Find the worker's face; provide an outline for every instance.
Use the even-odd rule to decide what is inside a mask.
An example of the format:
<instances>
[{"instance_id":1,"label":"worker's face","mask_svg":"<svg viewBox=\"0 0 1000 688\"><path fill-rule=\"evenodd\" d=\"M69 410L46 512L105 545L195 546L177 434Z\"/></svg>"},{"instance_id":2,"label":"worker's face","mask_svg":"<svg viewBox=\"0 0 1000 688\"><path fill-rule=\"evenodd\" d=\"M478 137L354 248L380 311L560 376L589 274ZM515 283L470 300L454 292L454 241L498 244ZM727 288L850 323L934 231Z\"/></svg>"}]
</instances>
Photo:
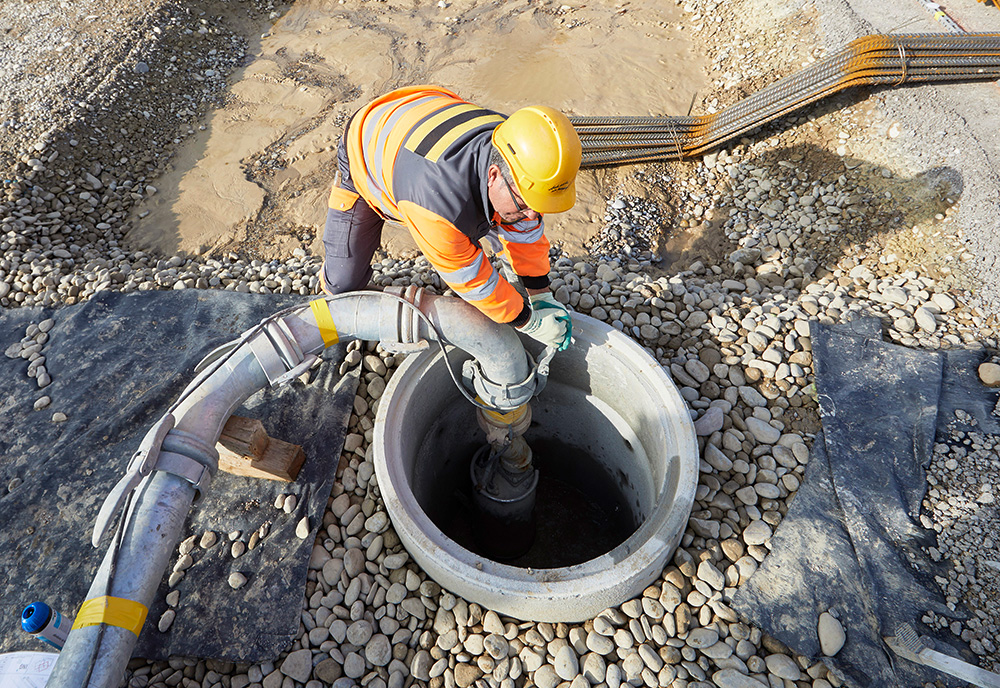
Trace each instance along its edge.
<instances>
[{"instance_id":1,"label":"worker's face","mask_svg":"<svg viewBox=\"0 0 1000 688\"><path fill-rule=\"evenodd\" d=\"M502 222L510 224L524 220L539 221L540 214L528 207L515 188L504 179L498 166L491 165L488 172L488 196L493 207L500 216Z\"/></svg>"}]
</instances>

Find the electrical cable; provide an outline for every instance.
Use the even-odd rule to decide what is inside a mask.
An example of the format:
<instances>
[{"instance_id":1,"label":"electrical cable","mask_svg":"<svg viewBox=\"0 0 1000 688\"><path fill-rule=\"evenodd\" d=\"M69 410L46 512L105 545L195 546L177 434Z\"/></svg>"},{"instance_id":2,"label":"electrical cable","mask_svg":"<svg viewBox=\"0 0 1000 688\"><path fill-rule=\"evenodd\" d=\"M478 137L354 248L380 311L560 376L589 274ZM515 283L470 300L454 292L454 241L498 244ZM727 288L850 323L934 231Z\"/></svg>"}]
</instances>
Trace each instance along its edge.
<instances>
[{"instance_id":1,"label":"electrical cable","mask_svg":"<svg viewBox=\"0 0 1000 688\"><path fill-rule=\"evenodd\" d=\"M180 405L198 386L202 382L216 372L239 350L239 346L263 330L266 325L284 316L309 309L308 303L288 307L270 315L253 327L241 334L239 338L226 345L231 347L208 365L185 389L175 402L168 408L168 413L175 411ZM455 385L469 402L481 409L499 412L504 411L483 403L469 395L455 374L444 343L450 343L427 316L414 305L405 299L396 295L377 291L362 291L322 296L327 302L355 298L362 294L394 300L413 310L434 334L440 348L450 375ZM533 364L532 376L538 368L529 355L529 359Z\"/></svg>"},{"instance_id":2,"label":"electrical cable","mask_svg":"<svg viewBox=\"0 0 1000 688\"><path fill-rule=\"evenodd\" d=\"M447 368L453 382L463 396L472 404L478 408L498 413L505 413L505 410L488 405L471 396L456 376L444 343L450 343L427 316L412 303L396 295L383 292L369 292L395 300L413 310L427 325L435 335ZM531 367L529 379L537 373L538 365L526 350L525 352ZM328 300L335 297L327 297Z\"/></svg>"},{"instance_id":3,"label":"electrical cable","mask_svg":"<svg viewBox=\"0 0 1000 688\"><path fill-rule=\"evenodd\" d=\"M238 351L239 345L262 330L265 325L277 318L308 307L297 305L272 314L234 340L235 345L214 361L193 380L168 409L167 413L172 413L198 386L202 381L216 372ZM105 581L104 596L108 595L112 588L121 546L135 496L135 490L128 495L122 510L122 516L118 522L114 538L109 548L111 555L108 575ZM82 688L86 688L90 682L97 660L104 633L105 624L101 623L98 627L98 636L89 659L86 677L82 684ZM140 485L143 490L149 482L144 479Z\"/></svg>"},{"instance_id":4,"label":"electrical cable","mask_svg":"<svg viewBox=\"0 0 1000 688\"><path fill-rule=\"evenodd\" d=\"M110 557L108 574L105 580L103 596L109 596L117 568L117 563L121 545L124 539L124 532L127 527L128 518L135 500L135 491L129 494L123 507L123 517L119 520L112 543L109 547ZM93 645L93 649L88 661L87 674L80 687L87 688L89 684L100 653L100 648L103 642L106 623L98 623L97 638ZM147 482L143 481L143 490Z\"/></svg>"},{"instance_id":5,"label":"electrical cable","mask_svg":"<svg viewBox=\"0 0 1000 688\"><path fill-rule=\"evenodd\" d=\"M308 308L308 304L289 307L270 315L259 323L242 334L237 340L233 340L234 346L206 367L185 389L178 398L168 409L167 413L172 413L197 388L199 384L217 371L239 350L239 345L263 330L266 325L279 317ZM111 558L109 564L109 572L105 582L104 595L108 595L112 588L122 541L135 496L135 490L128 495L122 511L123 516L119 519L115 533L115 537L110 546ZM101 623L98 629L98 637L88 663L87 675L82 685L83 688L87 688L96 664L104 634L105 624ZM148 480L144 480L141 484L142 490L148 484ZM337 296L351 296L351 293ZM332 299L337 297L326 297Z\"/></svg>"},{"instance_id":6,"label":"electrical cable","mask_svg":"<svg viewBox=\"0 0 1000 688\"><path fill-rule=\"evenodd\" d=\"M456 375L445 344L452 344L437 328L427 315L421 311L414 304L399 296L379 291L364 291L322 296L327 302L353 298L357 298L360 294L393 300L414 311L434 335L440 349L450 376L456 387L469 403L481 409L504 414L504 410L485 403L470 395ZM232 348L222 354L200 373L168 410L172 412L193 392L202 381L213 374L227 362L239 349L239 345L258 333L268 324L286 315L306 310L310 306L307 304L291 306L272 314L231 342ZM531 369L530 377L536 375L539 365L526 351Z\"/></svg>"}]
</instances>

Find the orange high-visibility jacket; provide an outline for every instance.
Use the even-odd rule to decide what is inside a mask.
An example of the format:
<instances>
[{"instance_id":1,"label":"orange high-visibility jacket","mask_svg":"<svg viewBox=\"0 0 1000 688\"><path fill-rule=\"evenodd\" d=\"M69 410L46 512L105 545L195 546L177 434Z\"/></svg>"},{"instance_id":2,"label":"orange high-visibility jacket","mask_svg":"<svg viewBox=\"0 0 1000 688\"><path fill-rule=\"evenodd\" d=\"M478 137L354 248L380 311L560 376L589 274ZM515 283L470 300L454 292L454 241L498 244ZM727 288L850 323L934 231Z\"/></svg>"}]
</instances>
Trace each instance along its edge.
<instances>
[{"instance_id":1,"label":"orange high-visibility jacket","mask_svg":"<svg viewBox=\"0 0 1000 688\"><path fill-rule=\"evenodd\" d=\"M448 90L432 86L415 86L391 91L358 111L345 134L352 181L363 199L384 218L406 224L419 248L451 289L495 321L522 325L530 316L530 308L514 287L496 272L477 242L496 226L506 257L527 288L548 287L549 247L543 224L530 221L500 226L498 215L492 211L486 194L492 131L506 117L467 102ZM350 192L335 187L331 193L330 208L343 207L340 195Z\"/></svg>"}]
</instances>

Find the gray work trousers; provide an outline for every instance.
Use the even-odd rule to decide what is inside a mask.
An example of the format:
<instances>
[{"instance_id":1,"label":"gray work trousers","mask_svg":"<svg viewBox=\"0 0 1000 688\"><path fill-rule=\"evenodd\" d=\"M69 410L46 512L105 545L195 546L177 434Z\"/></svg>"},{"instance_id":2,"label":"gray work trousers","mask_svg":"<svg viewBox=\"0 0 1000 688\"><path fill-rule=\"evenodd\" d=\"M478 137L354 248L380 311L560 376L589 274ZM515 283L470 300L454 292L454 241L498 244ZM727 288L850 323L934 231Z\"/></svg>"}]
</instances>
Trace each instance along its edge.
<instances>
[{"instance_id":1,"label":"gray work trousers","mask_svg":"<svg viewBox=\"0 0 1000 688\"><path fill-rule=\"evenodd\" d=\"M340 178L339 189L334 189L332 196L337 196L328 211L323 237L325 255L322 275L324 291L333 294L362 289L370 282L373 273L371 263L373 255L380 245L384 220L358 193L351 176L345 140L342 138L338 147L337 159Z\"/></svg>"}]
</instances>

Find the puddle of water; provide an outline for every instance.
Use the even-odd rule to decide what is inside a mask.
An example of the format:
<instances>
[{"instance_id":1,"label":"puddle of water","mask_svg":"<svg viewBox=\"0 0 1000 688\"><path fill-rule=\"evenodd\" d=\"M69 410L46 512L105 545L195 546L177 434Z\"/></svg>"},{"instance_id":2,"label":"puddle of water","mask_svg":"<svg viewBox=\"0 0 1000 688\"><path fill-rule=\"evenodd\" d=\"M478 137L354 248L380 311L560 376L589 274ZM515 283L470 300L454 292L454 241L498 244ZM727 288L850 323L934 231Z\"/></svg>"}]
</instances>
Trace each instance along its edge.
<instances>
[{"instance_id":1,"label":"puddle of water","mask_svg":"<svg viewBox=\"0 0 1000 688\"><path fill-rule=\"evenodd\" d=\"M607 553L628 538L637 528L624 496L614 488L615 482L598 462L583 449L553 439L535 439L532 443L534 453L534 464L539 471L534 518L528 535L501 522L495 522L472 505L472 486L470 481L457 481L451 493L440 497L452 506L440 512L435 522L450 538L470 551L513 566L538 569L564 567L585 562ZM511 552L519 553L513 559L506 555ZM532 542L525 552L525 539Z\"/></svg>"}]
</instances>

